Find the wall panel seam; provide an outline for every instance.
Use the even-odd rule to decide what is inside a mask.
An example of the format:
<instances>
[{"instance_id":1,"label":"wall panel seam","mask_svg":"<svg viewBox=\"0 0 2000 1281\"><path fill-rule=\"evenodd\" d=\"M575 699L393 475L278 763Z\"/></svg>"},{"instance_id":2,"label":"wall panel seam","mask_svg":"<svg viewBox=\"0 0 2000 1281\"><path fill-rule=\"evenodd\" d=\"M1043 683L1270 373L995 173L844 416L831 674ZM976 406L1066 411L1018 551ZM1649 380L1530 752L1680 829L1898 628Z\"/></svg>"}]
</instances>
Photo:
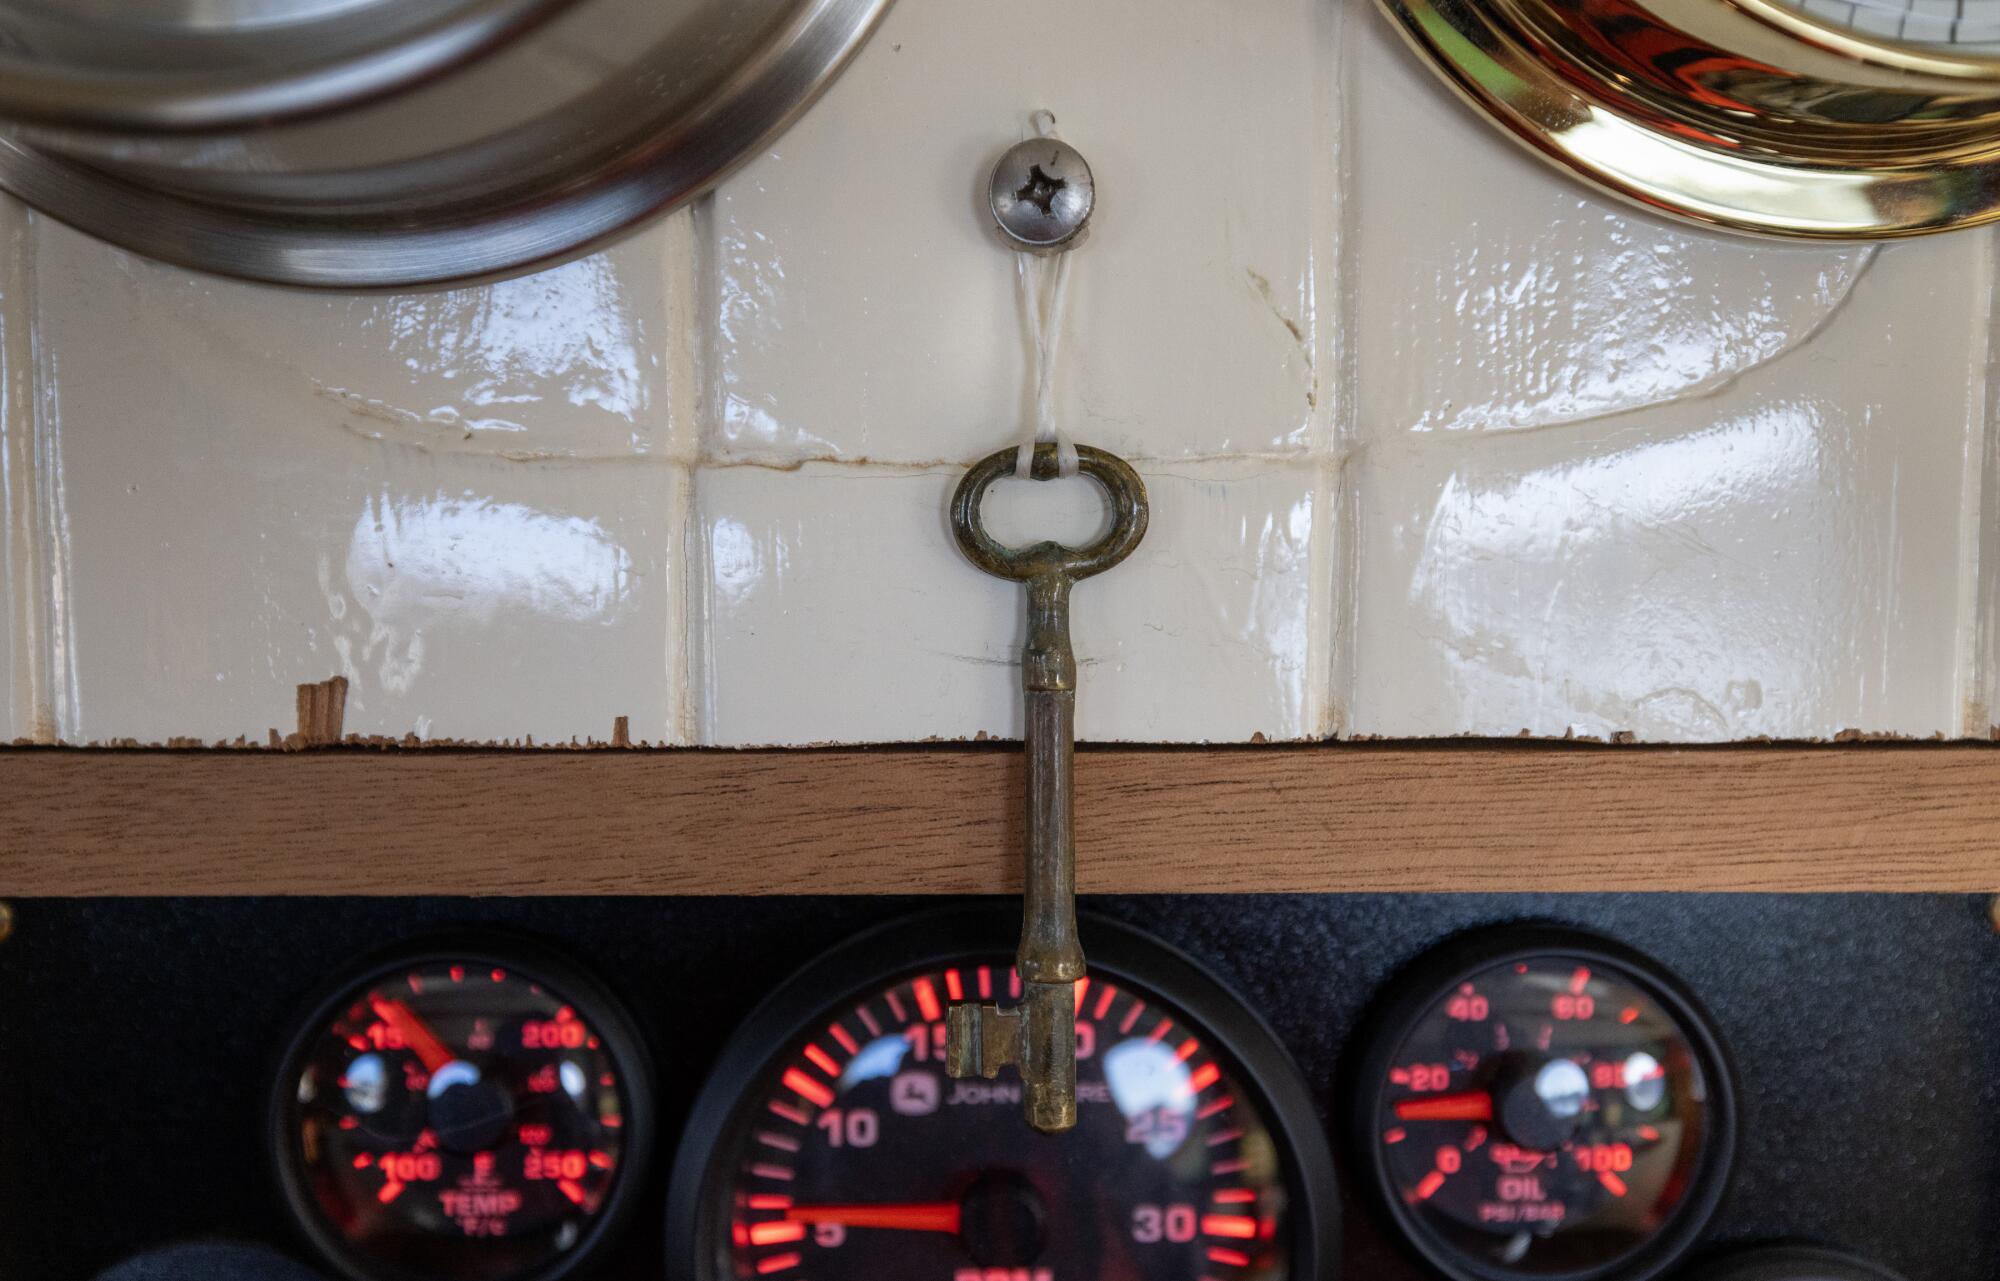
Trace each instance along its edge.
<instances>
[{"instance_id":1,"label":"wall panel seam","mask_svg":"<svg viewBox=\"0 0 2000 1281\"><path fill-rule=\"evenodd\" d=\"M5 307L4 335L0 335L1 414L0 437L4 437L5 541L9 625L14 644L11 684L17 717L24 710L28 738L46 743L80 739L79 694L73 625L67 501L64 486L56 355L43 341L36 264L39 217L13 198L0 196L0 304Z\"/></svg>"},{"instance_id":2,"label":"wall panel seam","mask_svg":"<svg viewBox=\"0 0 2000 1281\"><path fill-rule=\"evenodd\" d=\"M1358 209L1349 122L1357 116L1350 66L1356 47L1353 28L1374 16L1365 5L1320 5L1318 27L1317 133L1320 138L1314 224L1327 230L1321 316L1329 338L1324 348L1327 374L1319 383L1326 428L1318 444L1319 461L1311 581L1320 601L1312 608L1311 669L1320 688L1310 729L1316 737L1333 740L1349 733L1359 679L1354 657L1360 576L1359 522L1351 462L1361 445L1363 425L1357 419L1360 396L1357 281Z\"/></svg>"},{"instance_id":3,"label":"wall panel seam","mask_svg":"<svg viewBox=\"0 0 2000 1281\"><path fill-rule=\"evenodd\" d=\"M2000 672L1995 659L2000 640L2000 588L1988 566L2000 567L2000 511L1995 504L2000 492L2000 442L1994 427L2000 415L2000 378L1995 378L1996 326L2000 326L2000 274L1996 274L1996 246L2000 246L2000 229L1981 232L1987 309L1984 319L1984 359L1968 373L1983 380L1969 416L1965 484L1961 499L1959 691L1956 702L1963 719L1959 732L1966 737L1982 738L1993 735L1997 701L1994 683Z\"/></svg>"}]
</instances>

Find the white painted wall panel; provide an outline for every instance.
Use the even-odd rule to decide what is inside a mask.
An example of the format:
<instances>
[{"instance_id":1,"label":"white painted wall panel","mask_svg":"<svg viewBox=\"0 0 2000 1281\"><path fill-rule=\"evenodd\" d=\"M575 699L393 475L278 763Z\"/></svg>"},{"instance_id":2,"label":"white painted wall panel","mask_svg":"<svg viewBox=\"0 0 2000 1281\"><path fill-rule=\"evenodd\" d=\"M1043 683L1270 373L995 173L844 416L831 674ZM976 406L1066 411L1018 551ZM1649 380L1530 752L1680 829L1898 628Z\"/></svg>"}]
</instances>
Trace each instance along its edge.
<instances>
[{"instance_id":1,"label":"white painted wall panel","mask_svg":"<svg viewBox=\"0 0 2000 1281\"><path fill-rule=\"evenodd\" d=\"M698 206L607 252L525 280L418 296L297 294L225 283L141 262L10 208L0 221L6 603L0 736L213 740L289 728L295 684L347 674L350 731L480 739L606 737L621 714L639 739L732 745L1016 736L1020 591L974 570L952 545L943 504L966 463L1012 441L1030 407L1026 341L1012 258L983 224L983 172L1044 106L1096 168L1102 207L1074 270L1056 399L1073 435L1132 456L1154 493L1154 529L1132 561L1076 593L1085 737L1169 741L1567 731L1673 741L1865 731L1983 733L1996 697L1989 367L1992 236L1980 232L1891 248L1780 245L1685 228L1605 200L1534 162L1445 92L1365 4L1152 2L974 7L904 0L841 82L790 132ZM996 487L989 517L1020 536L1091 531L1097 502L1081 484Z\"/></svg>"},{"instance_id":2,"label":"white painted wall panel","mask_svg":"<svg viewBox=\"0 0 2000 1281\"><path fill-rule=\"evenodd\" d=\"M1335 11L1314 0L1219 6L1206 0L1125 0L1081 6L1037 0L1014 5L899 4L842 80L776 147L723 186L714 200L718 402L709 442L715 456L790 462L809 457L905 463L971 459L1007 441L1028 409L1026 351L1012 252L1002 246L984 207L986 172L1042 107L1093 166L1100 210L1073 264L1070 325L1057 386L1062 416L1076 438L1145 459L1304 450L1314 430L1324 335L1315 309L1335 225L1320 201L1333 147L1322 99L1324 27Z\"/></svg>"},{"instance_id":3,"label":"white painted wall panel","mask_svg":"<svg viewBox=\"0 0 2000 1281\"><path fill-rule=\"evenodd\" d=\"M1892 247L1796 247L1683 228L1600 200L1489 132L1467 132L1471 113L1441 92L1380 24L1371 24L1354 71L1359 441L1348 478L1354 548L1352 731L1380 735L1630 733L1648 741L1828 736L1850 728L1917 735L1962 732L1978 491L1967 470L1984 438L1991 239L1984 232ZM1412 164L1411 156L1443 150L1450 164Z\"/></svg>"},{"instance_id":4,"label":"white painted wall panel","mask_svg":"<svg viewBox=\"0 0 2000 1281\"><path fill-rule=\"evenodd\" d=\"M0 741L52 742L59 736L61 717L73 709L75 698L71 649L74 634L64 609L67 575L61 453L49 390L53 355L37 338L38 304L33 267L34 235L22 209L0 196L0 625L0 671L6 677L0 699Z\"/></svg>"},{"instance_id":5,"label":"white painted wall panel","mask_svg":"<svg viewBox=\"0 0 2000 1281\"><path fill-rule=\"evenodd\" d=\"M20 272L0 272L0 744L30 738L34 735L35 675L27 650L39 633L37 601L46 580L32 534L32 497L36 487L30 483L32 415L23 412L15 398L21 388L33 386L31 372L18 366L32 358L22 337L32 327L33 301L23 297L23 278ZM11 230L17 240L27 235L19 221ZM0 221L0 248L7 245L4 221ZM24 253L18 244L10 258L18 262Z\"/></svg>"},{"instance_id":6,"label":"white painted wall panel","mask_svg":"<svg viewBox=\"0 0 2000 1281\"><path fill-rule=\"evenodd\" d=\"M1684 227L1602 197L1515 146L1443 89L1382 20L1352 28L1349 134L1358 429L1371 442L1404 433L1526 430L1596 418L1716 392L1747 371L1807 343L1845 299L1876 251L1872 246L1798 245ZM1981 259L1976 236L1949 241L1970 265Z\"/></svg>"},{"instance_id":7,"label":"white painted wall panel","mask_svg":"<svg viewBox=\"0 0 2000 1281\"><path fill-rule=\"evenodd\" d=\"M609 736L614 715L630 715L635 737L673 737L682 469L664 458L661 231L605 255L502 286L418 298L309 296L210 280L133 259L44 224L34 266L41 303L39 340L58 354L54 406L63 460L77 704L61 731L70 740L263 737L272 726L289 732L293 686L339 673L351 680L346 724L352 732L479 738Z\"/></svg>"},{"instance_id":8,"label":"white painted wall panel","mask_svg":"<svg viewBox=\"0 0 2000 1281\"><path fill-rule=\"evenodd\" d=\"M706 601L702 740L720 745L1020 737L1019 648L1025 638L1021 587L983 575L958 554L943 515L959 469L858 468L814 462L795 472L741 466L701 473L698 484L701 535L710 567ZM1079 662L1078 733L1092 739L1215 741L1309 736L1317 709L1311 610L1324 607L1311 579L1319 470L1311 465L1252 460L1150 466L1142 470L1154 502L1153 526L1140 550L1116 570L1077 585L1072 628ZM1031 506L1003 484L987 504L994 535L1026 542L1032 529L1057 529L1078 542L1095 535L1102 503L1088 481L1076 481Z\"/></svg>"},{"instance_id":9,"label":"white painted wall panel","mask_svg":"<svg viewBox=\"0 0 2000 1281\"><path fill-rule=\"evenodd\" d=\"M26 631L25 620L17 617L16 593L33 589L33 566L19 569L0 557L0 673L6 677L0 684L0 745L32 737L30 718L32 699L16 656L16 634ZM8 449L7 426L0 420L0 450ZM29 583L16 582L22 576L29 576Z\"/></svg>"}]
</instances>

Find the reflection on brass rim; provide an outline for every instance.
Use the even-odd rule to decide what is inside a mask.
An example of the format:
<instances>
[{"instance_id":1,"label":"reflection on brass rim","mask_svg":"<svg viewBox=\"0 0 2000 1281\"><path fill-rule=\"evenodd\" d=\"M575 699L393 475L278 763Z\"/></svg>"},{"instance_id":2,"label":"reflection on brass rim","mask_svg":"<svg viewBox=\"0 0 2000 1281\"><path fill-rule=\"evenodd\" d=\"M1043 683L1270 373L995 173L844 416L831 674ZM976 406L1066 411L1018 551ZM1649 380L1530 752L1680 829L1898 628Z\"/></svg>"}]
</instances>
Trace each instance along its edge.
<instances>
[{"instance_id":1,"label":"reflection on brass rim","mask_svg":"<svg viewBox=\"0 0 2000 1281\"><path fill-rule=\"evenodd\" d=\"M1941 47L1888 44L1815 20L1774 0L1379 0L1405 36L1455 89L1538 153L1629 201L1704 224L1785 237L1844 240L1916 235L1984 223L2000 217L2000 60Z\"/></svg>"}]
</instances>

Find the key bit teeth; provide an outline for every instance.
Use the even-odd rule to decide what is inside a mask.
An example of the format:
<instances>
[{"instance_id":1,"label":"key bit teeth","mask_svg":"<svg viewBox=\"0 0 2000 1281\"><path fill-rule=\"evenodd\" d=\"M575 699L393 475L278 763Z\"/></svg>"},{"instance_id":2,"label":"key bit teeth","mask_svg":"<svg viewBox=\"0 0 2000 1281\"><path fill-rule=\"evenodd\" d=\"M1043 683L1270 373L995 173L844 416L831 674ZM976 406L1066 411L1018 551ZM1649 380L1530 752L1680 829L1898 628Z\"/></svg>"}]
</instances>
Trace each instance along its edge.
<instances>
[{"instance_id":1,"label":"key bit teeth","mask_svg":"<svg viewBox=\"0 0 2000 1281\"><path fill-rule=\"evenodd\" d=\"M1027 983L1023 1006L1010 1009L964 1002L948 1008L945 1067L952 1078L979 1076L992 1080L1006 1066L1016 1067L1022 1079L1024 1111L1033 1128L1046 1133L1059 1133L1074 1127L1077 1117L1074 1024L1068 1019L1074 984L1045 984Z\"/></svg>"},{"instance_id":2,"label":"key bit teeth","mask_svg":"<svg viewBox=\"0 0 2000 1281\"><path fill-rule=\"evenodd\" d=\"M1018 1064L1019 1058L1021 1015L1017 1010L1004 1010L997 1006L961 1003L950 1006L947 1013L946 1070L951 1078L981 1077L992 1080L1004 1066Z\"/></svg>"}]
</instances>

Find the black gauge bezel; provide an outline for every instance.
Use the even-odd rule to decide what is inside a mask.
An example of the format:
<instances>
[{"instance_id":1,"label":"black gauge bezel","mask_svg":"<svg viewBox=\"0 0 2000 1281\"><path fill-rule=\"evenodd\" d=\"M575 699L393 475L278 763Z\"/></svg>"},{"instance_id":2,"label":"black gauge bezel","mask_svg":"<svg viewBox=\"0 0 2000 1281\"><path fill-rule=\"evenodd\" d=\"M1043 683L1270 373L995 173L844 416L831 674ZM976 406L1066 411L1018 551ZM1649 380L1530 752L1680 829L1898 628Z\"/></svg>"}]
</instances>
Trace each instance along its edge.
<instances>
[{"instance_id":1,"label":"black gauge bezel","mask_svg":"<svg viewBox=\"0 0 2000 1281\"><path fill-rule=\"evenodd\" d=\"M1774 1244L1738 1250L1691 1269L1687 1281L1903 1281L1900 1275L1883 1265L1843 1250L1812 1244Z\"/></svg>"},{"instance_id":2,"label":"black gauge bezel","mask_svg":"<svg viewBox=\"0 0 2000 1281\"><path fill-rule=\"evenodd\" d=\"M601 1254L629 1221L645 1189L655 1141L654 1058L624 1003L579 965L535 940L488 932L432 935L410 944L371 952L316 992L288 1038L276 1071L267 1112L267 1152L289 1217L317 1255L350 1281L449 1281L442 1277L404 1271L356 1250L317 1210L289 1126L303 1055L355 993L399 972L433 963L491 964L528 978L584 1012L618 1070L626 1127L623 1160L606 1204L572 1248L544 1266L510 1276L504 1281L561 1281Z\"/></svg>"},{"instance_id":3,"label":"black gauge bezel","mask_svg":"<svg viewBox=\"0 0 2000 1281\"><path fill-rule=\"evenodd\" d=\"M976 955L1011 955L1019 939L1019 909L1011 906L934 912L885 924L809 962L759 1004L728 1042L697 1096L672 1167L666 1217L667 1281L715 1281L701 1270L718 1247L702 1212L730 1174L719 1158L723 1142L757 1100L750 1092L765 1069L825 1010L901 978ZM1200 1023L1234 1066L1284 1143L1294 1275L1302 1281L1332 1275L1339 1261L1339 1198L1326 1131L1300 1069L1264 1021L1238 996L1186 954L1130 926L1085 914L1080 925L1091 972L1136 981L1171 1001Z\"/></svg>"},{"instance_id":4,"label":"black gauge bezel","mask_svg":"<svg viewBox=\"0 0 2000 1281\"><path fill-rule=\"evenodd\" d=\"M1652 1281L1684 1258L1723 1200L1733 1170L1738 1128L1737 1076L1732 1059L1707 1010L1676 976L1651 957L1600 935L1558 925L1533 923L1485 927L1454 937L1423 954L1391 980L1364 1017L1351 1045L1360 1047L1359 1058L1340 1076L1349 1099L1350 1143L1378 1205L1386 1210L1404 1245L1432 1270L1456 1281ZM1439 1236L1402 1201L1375 1133L1391 1066L1410 1030L1458 983L1497 966L1551 959L1571 960L1621 973L1654 998L1673 1018L1701 1063L1708 1091L1706 1122L1710 1128L1689 1193L1647 1241L1616 1259L1593 1267L1558 1273L1523 1272L1473 1258Z\"/></svg>"}]
</instances>

